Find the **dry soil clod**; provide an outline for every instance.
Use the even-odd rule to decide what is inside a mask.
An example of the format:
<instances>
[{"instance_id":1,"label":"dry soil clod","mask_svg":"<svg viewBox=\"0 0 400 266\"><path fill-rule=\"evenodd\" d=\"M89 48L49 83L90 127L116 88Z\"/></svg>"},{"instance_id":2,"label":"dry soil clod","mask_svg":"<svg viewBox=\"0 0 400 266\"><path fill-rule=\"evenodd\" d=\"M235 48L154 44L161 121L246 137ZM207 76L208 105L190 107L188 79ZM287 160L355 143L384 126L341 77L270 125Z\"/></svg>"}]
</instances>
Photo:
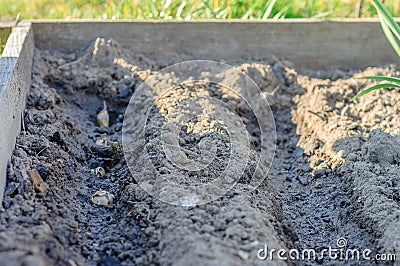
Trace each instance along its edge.
<instances>
[{"instance_id":1,"label":"dry soil clod","mask_svg":"<svg viewBox=\"0 0 400 266\"><path fill-rule=\"evenodd\" d=\"M97 121L99 125L99 126L103 126L108 127L109 125L109 114L108 114L106 102L104 100L104 107L97 115Z\"/></svg>"},{"instance_id":2,"label":"dry soil clod","mask_svg":"<svg viewBox=\"0 0 400 266\"><path fill-rule=\"evenodd\" d=\"M113 204L114 198L114 196L110 193L106 191L102 190L100 190L93 194L92 199L91 198L92 202L93 203L97 205L101 205L105 206Z\"/></svg>"},{"instance_id":3,"label":"dry soil clod","mask_svg":"<svg viewBox=\"0 0 400 266\"><path fill-rule=\"evenodd\" d=\"M38 192L44 193L46 194L49 190L49 185L45 182L44 182L39 173L36 169L30 170L32 171L27 170L27 173L28 175L32 180L33 181L35 190L40 191Z\"/></svg>"}]
</instances>

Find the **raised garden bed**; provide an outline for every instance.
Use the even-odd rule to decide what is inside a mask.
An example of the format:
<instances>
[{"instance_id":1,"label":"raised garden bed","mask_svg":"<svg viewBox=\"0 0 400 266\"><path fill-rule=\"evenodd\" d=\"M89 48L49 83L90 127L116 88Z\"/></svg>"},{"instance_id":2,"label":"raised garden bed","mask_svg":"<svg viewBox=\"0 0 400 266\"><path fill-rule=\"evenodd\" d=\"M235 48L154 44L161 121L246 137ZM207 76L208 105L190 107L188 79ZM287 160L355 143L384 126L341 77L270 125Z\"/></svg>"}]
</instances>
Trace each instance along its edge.
<instances>
[{"instance_id":1,"label":"raised garden bed","mask_svg":"<svg viewBox=\"0 0 400 266\"><path fill-rule=\"evenodd\" d=\"M192 22L188 23L149 21L138 22L58 21L22 22L15 27L0 61L1 97L1 117L7 130L0 131L1 151L0 171L5 192L0 220L0 263L75 265L189 264L212 265L304 264L304 261L260 260L256 254L264 247L302 250L340 247L346 238L346 249L371 250L373 254L397 254L400 248L400 183L399 92L377 91L351 104L350 97L372 82L358 79L365 75L381 74L399 76L396 58L375 20L287 20L283 22ZM218 199L199 206L173 206L149 195L140 180L166 174L173 175L173 182L206 182L227 165L225 161L230 151L224 127L206 120L196 119L185 125L185 131L180 133L179 144L190 159L205 136L217 144L217 162L209 164L211 171L189 171L178 178L168 154L156 144L166 142L158 130L168 123L166 119L182 102L207 93L219 101L229 104L244 124L252 144L243 175L228 192ZM138 137L132 153L136 159L127 163L139 170L133 178L122 152L122 133L125 110L133 94L138 92L142 83L165 67L188 60L215 60L230 64L253 79L267 100L272 111L276 133L269 131L271 146L276 146L275 156L270 168L269 161L262 161L256 171L258 159L263 158L262 121L254 115L260 107L249 108L240 97L234 96L221 86L193 83L177 88L176 93L159 96L148 116L146 131ZM101 189L114 195L112 204L101 206L92 203L92 196ZM145 159L137 155L145 145L156 171L134 167ZM99 126L96 116L104 107L105 101L109 118L109 126ZM306 263L336 265L338 260L316 257ZM246 192L247 184L259 177L262 182L254 191ZM35 185L35 169L46 187ZM137 98L130 101L133 105L147 102L150 98ZM177 77L169 73L164 76L166 84ZM175 197L161 197L162 190L157 190L157 196L165 201ZM199 72L201 78L209 78L210 71ZM224 123L233 125L235 121L227 116ZM362 260L362 266L378 262ZM181 205L192 205L190 199ZM187 131L188 124L195 129Z\"/></svg>"}]
</instances>

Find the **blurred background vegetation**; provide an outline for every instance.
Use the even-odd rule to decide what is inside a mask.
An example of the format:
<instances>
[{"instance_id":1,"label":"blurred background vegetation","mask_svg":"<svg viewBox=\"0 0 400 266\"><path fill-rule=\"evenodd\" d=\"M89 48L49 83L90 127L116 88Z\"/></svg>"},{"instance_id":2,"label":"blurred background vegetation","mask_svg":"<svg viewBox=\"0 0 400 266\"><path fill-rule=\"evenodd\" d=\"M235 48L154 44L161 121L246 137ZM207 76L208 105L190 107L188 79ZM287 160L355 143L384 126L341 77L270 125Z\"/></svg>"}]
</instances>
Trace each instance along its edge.
<instances>
[{"instance_id":1,"label":"blurred background vegetation","mask_svg":"<svg viewBox=\"0 0 400 266\"><path fill-rule=\"evenodd\" d=\"M168 19L180 19L184 20L195 19L228 19L232 18L247 19L262 19L273 18L277 19L288 18L326 18L343 17L347 18L362 17L376 17L376 12L370 0L242 0L238 1L224 0L189 0L185 1L159 0L90 0L86 1L78 0L61 1L57 0L0 0L0 16L16 16L20 13L20 19L63 18L121 19L126 18L153 19L157 18ZM394 16L399 16L399 0L385 0L385 5Z\"/></svg>"},{"instance_id":2,"label":"blurred background vegetation","mask_svg":"<svg viewBox=\"0 0 400 266\"><path fill-rule=\"evenodd\" d=\"M71 19L76 18L99 19L175 19L179 20L202 19L266 19L303 18L345 18L378 17L371 0L241 0L237 1L229 0L153 0L72 0L0 0L0 18L10 16L20 19ZM396 18L400 15L399 5L400 0L384 0L384 4ZM3 48L8 34L0 34L0 55Z\"/></svg>"}]
</instances>

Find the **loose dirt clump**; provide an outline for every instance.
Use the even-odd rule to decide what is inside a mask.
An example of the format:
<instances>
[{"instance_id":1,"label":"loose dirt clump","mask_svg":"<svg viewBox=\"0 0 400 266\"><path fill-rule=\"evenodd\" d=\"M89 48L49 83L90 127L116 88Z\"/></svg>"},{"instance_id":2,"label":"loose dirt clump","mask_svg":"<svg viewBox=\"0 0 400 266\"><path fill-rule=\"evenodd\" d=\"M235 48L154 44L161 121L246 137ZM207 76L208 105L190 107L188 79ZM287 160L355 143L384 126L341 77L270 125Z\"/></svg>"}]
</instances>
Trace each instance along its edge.
<instances>
[{"instance_id":1,"label":"loose dirt clump","mask_svg":"<svg viewBox=\"0 0 400 266\"><path fill-rule=\"evenodd\" d=\"M230 100L251 138L252 151L245 164L245 171L236 185L223 196L211 202L195 207L174 206L158 200L144 191L130 173L122 148L122 131L125 109L133 94L144 80L171 62L153 62L142 55L123 49L115 40L99 38L85 50L71 53L36 50L30 92L23 127L8 169L7 184L0 220L0 265L155 265L162 264L188 265L270 265L305 264L301 261L259 260L256 252L265 247L277 249L314 248L318 251L329 246L336 247L338 239L346 239L348 248L369 249L375 252L397 253L400 245L399 177L400 143L398 121L400 92L376 91L351 104L350 97L371 83L357 78L366 75L400 75L394 66L367 69L359 72L338 70L313 72L296 69L290 62L274 59L267 62L245 61L236 63L235 67L247 74L258 84L274 112L277 136L275 159L267 175L267 162L259 162L261 148L259 124L243 102L228 97L228 93L216 85L192 83L179 88L156 104L148 118L149 125L142 141L149 149L152 162L159 174L171 174L170 157L177 154L163 152L157 142L178 145L186 151L186 158L181 158L182 166L187 159L194 160L202 147L202 137L219 144L208 152L215 152L218 162L211 162L211 170L198 173L189 170L180 172L173 181L182 184L202 184L214 179L213 173L227 167L224 159L230 152L228 135L223 126L201 117L188 121L180 130L178 143L169 142L168 137L161 138L159 128L166 124L165 118L173 111L175 102L190 98L191 93L210 93L214 98ZM104 205L93 204L91 198L98 190L113 194L113 200ZM36 170L49 188L47 194L36 189L29 174ZM255 191L245 192L252 176L265 179ZM103 110L109 115L109 126L99 126L96 115ZM318 257L306 263L311 264L337 265L338 261ZM99 167L105 172L97 174Z\"/></svg>"}]
</instances>

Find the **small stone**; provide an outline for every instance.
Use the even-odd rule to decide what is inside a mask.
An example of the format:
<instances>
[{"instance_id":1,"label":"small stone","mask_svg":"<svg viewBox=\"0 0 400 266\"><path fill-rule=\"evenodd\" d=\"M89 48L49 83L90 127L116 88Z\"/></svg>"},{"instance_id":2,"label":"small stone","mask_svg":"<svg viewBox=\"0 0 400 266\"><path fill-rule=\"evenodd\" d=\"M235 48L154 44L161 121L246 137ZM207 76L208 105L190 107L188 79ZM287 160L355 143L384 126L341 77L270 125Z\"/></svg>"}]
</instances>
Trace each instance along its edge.
<instances>
[{"instance_id":1,"label":"small stone","mask_svg":"<svg viewBox=\"0 0 400 266\"><path fill-rule=\"evenodd\" d=\"M206 224L205 224L201 227L201 231L204 232L209 233L214 232L215 228L213 226Z\"/></svg>"},{"instance_id":2,"label":"small stone","mask_svg":"<svg viewBox=\"0 0 400 266\"><path fill-rule=\"evenodd\" d=\"M250 256L251 255L247 252L240 250L238 252L239 257L244 260L248 260Z\"/></svg>"},{"instance_id":3,"label":"small stone","mask_svg":"<svg viewBox=\"0 0 400 266\"><path fill-rule=\"evenodd\" d=\"M225 176L224 178L224 182L228 184L230 184L234 182L235 180L235 179L229 176Z\"/></svg>"},{"instance_id":4,"label":"small stone","mask_svg":"<svg viewBox=\"0 0 400 266\"><path fill-rule=\"evenodd\" d=\"M160 167L158 171L159 171L159 173L163 175L164 174L168 174L170 172L168 168L166 167Z\"/></svg>"},{"instance_id":5,"label":"small stone","mask_svg":"<svg viewBox=\"0 0 400 266\"><path fill-rule=\"evenodd\" d=\"M315 188L320 189L322 188L322 184L319 182L317 182L314 186Z\"/></svg>"},{"instance_id":6,"label":"small stone","mask_svg":"<svg viewBox=\"0 0 400 266\"><path fill-rule=\"evenodd\" d=\"M364 112L368 112L372 110L374 106L374 102L366 102L361 108L362 111Z\"/></svg>"},{"instance_id":7,"label":"small stone","mask_svg":"<svg viewBox=\"0 0 400 266\"><path fill-rule=\"evenodd\" d=\"M120 132L121 130L121 126L117 125L115 126L114 127L114 132Z\"/></svg>"},{"instance_id":8,"label":"small stone","mask_svg":"<svg viewBox=\"0 0 400 266\"><path fill-rule=\"evenodd\" d=\"M50 170L49 172L48 168L44 167L37 167L36 169L39 173L41 177L42 177L44 181L46 181L50 175Z\"/></svg>"},{"instance_id":9,"label":"small stone","mask_svg":"<svg viewBox=\"0 0 400 266\"><path fill-rule=\"evenodd\" d=\"M301 185L305 186L309 184L310 183L310 179L309 179L308 175L304 175L302 176L297 176L297 180L299 181Z\"/></svg>"},{"instance_id":10,"label":"small stone","mask_svg":"<svg viewBox=\"0 0 400 266\"><path fill-rule=\"evenodd\" d=\"M339 127L340 126L338 122L333 122L328 125L329 130L333 130Z\"/></svg>"},{"instance_id":11,"label":"small stone","mask_svg":"<svg viewBox=\"0 0 400 266\"><path fill-rule=\"evenodd\" d=\"M118 93L121 98L125 98L129 96L131 93L131 92L128 86L127 86L123 84L119 84L118 86L117 84L117 89Z\"/></svg>"},{"instance_id":12,"label":"small stone","mask_svg":"<svg viewBox=\"0 0 400 266\"><path fill-rule=\"evenodd\" d=\"M15 194L20 184L19 183L11 182L7 185L5 192L4 193L5 196L11 196Z\"/></svg>"},{"instance_id":13,"label":"small stone","mask_svg":"<svg viewBox=\"0 0 400 266\"><path fill-rule=\"evenodd\" d=\"M319 178L323 177L326 173L326 170L324 169L315 169L317 170L313 170L311 174L312 177Z\"/></svg>"},{"instance_id":14,"label":"small stone","mask_svg":"<svg viewBox=\"0 0 400 266\"><path fill-rule=\"evenodd\" d=\"M347 104L341 111L341 115L344 116L348 115L349 113L349 107Z\"/></svg>"},{"instance_id":15,"label":"small stone","mask_svg":"<svg viewBox=\"0 0 400 266\"><path fill-rule=\"evenodd\" d=\"M322 218L322 221L326 223L329 223L330 222L330 218L329 217L326 217Z\"/></svg>"}]
</instances>

